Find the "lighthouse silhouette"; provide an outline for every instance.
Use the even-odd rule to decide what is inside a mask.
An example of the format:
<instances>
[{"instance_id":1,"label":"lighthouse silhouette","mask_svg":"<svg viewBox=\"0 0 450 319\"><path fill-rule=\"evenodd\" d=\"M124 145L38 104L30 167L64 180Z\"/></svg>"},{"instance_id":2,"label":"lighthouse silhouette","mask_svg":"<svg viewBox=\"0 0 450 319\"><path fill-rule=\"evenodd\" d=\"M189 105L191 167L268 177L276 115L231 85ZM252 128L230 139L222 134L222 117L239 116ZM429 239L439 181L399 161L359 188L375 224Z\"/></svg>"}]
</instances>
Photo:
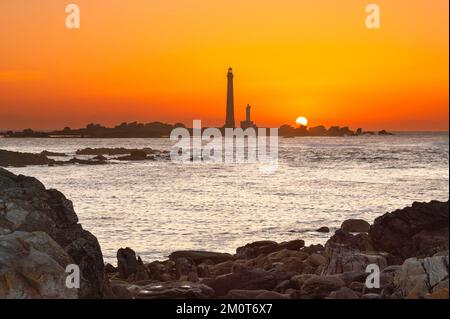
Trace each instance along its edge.
<instances>
[{"instance_id":1,"label":"lighthouse silhouette","mask_svg":"<svg viewBox=\"0 0 450 319\"><path fill-rule=\"evenodd\" d=\"M225 128L235 128L234 107L234 94L233 81L233 77L234 77L232 68L231 67L228 69L227 78L227 98L226 113L226 117Z\"/></svg>"}]
</instances>

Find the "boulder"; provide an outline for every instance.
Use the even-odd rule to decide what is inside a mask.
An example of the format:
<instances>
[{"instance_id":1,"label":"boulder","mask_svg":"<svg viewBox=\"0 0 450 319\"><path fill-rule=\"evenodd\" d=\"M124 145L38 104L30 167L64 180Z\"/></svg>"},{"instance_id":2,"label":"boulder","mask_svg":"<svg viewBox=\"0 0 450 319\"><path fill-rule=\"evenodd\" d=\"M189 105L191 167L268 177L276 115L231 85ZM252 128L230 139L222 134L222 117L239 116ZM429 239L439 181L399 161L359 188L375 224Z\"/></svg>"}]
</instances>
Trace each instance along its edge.
<instances>
[{"instance_id":1,"label":"boulder","mask_svg":"<svg viewBox=\"0 0 450 319\"><path fill-rule=\"evenodd\" d=\"M360 233L355 235L340 229L335 232L335 233L328 241L327 243L333 243L340 244L348 248L363 251L374 251L373 245L368 235L364 233Z\"/></svg>"},{"instance_id":2,"label":"boulder","mask_svg":"<svg viewBox=\"0 0 450 319\"><path fill-rule=\"evenodd\" d=\"M285 249L290 250L298 250L304 247L305 243L303 240L295 240L291 241L279 243L272 241L260 241L248 244L242 247L237 248L236 253L236 258L241 259L250 259L255 258L262 254L265 255Z\"/></svg>"},{"instance_id":3,"label":"boulder","mask_svg":"<svg viewBox=\"0 0 450 319\"><path fill-rule=\"evenodd\" d=\"M217 264L213 265L206 265L207 269L207 275L212 277L216 277L222 275L232 273L235 266L235 264L233 261L229 260L222 263Z\"/></svg>"},{"instance_id":4,"label":"boulder","mask_svg":"<svg viewBox=\"0 0 450 319\"><path fill-rule=\"evenodd\" d=\"M47 190L37 179L20 175L18 176L0 168L0 228L6 229L10 232L20 231L29 233L36 232L43 232L49 235L72 259L74 264L79 266L81 274L81 286L77 293L80 298L98 298L104 296L104 290L107 286L104 275L104 265L102 253L97 238L80 226L72 204L63 194L55 190Z\"/></svg>"},{"instance_id":5,"label":"boulder","mask_svg":"<svg viewBox=\"0 0 450 319\"><path fill-rule=\"evenodd\" d=\"M226 295L229 291L234 289L243 290L273 290L279 283L292 277L293 273L277 272L270 272L259 269L248 270L244 269L243 271L224 275L213 278L205 278L200 282L213 288L217 297Z\"/></svg>"},{"instance_id":6,"label":"boulder","mask_svg":"<svg viewBox=\"0 0 450 319\"><path fill-rule=\"evenodd\" d=\"M202 251L187 250L185 251L178 251L174 252L169 255L169 259L174 261L179 258L185 258L196 264L199 264L204 261L210 261L213 263L221 263L233 259L232 255L225 253Z\"/></svg>"},{"instance_id":7,"label":"boulder","mask_svg":"<svg viewBox=\"0 0 450 319\"><path fill-rule=\"evenodd\" d=\"M283 249L278 251L271 253L267 256L267 259L271 262L278 262L283 260L287 258L297 258L300 260L304 260L309 256L306 253L296 250Z\"/></svg>"},{"instance_id":8,"label":"boulder","mask_svg":"<svg viewBox=\"0 0 450 319\"><path fill-rule=\"evenodd\" d=\"M371 228L369 234L371 240L376 250L388 252L394 255L400 256L404 259L415 257L422 258L431 256L440 251L449 251L449 207L448 202L443 202L433 201L429 203L414 203L409 207L389 213L377 218Z\"/></svg>"},{"instance_id":9,"label":"boulder","mask_svg":"<svg viewBox=\"0 0 450 319\"><path fill-rule=\"evenodd\" d=\"M449 288L449 256L437 256L423 259L411 258L405 261L395 278L395 284L401 296L412 299L423 298L430 294L442 289Z\"/></svg>"},{"instance_id":10,"label":"boulder","mask_svg":"<svg viewBox=\"0 0 450 319\"><path fill-rule=\"evenodd\" d=\"M137 264L138 264L136 255L134 251L130 248L129 247L125 248L121 248L117 251L118 269L121 278L126 279L133 274L135 274L137 270Z\"/></svg>"},{"instance_id":11,"label":"boulder","mask_svg":"<svg viewBox=\"0 0 450 319\"><path fill-rule=\"evenodd\" d=\"M0 299L73 299L78 298L78 289L68 288L66 284L67 273L66 272L66 266L73 263L72 258L47 234L43 232L29 232L15 231L9 234L0 236Z\"/></svg>"},{"instance_id":12,"label":"boulder","mask_svg":"<svg viewBox=\"0 0 450 319\"><path fill-rule=\"evenodd\" d=\"M370 228L370 224L366 221L361 219L349 219L347 220L346 220L342 223L341 228L342 230L347 232L362 233L366 232L365 233L369 232Z\"/></svg>"},{"instance_id":13,"label":"boulder","mask_svg":"<svg viewBox=\"0 0 450 319\"><path fill-rule=\"evenodd\" d=\"M323 233L329 233L330 231L330 229L329 228L324 226L325 227L321 227L316 230L316 232Z\"/></svg>"},{"instance_id":14,"label":"boulder","mask_svg":"<svg viewBox=\"0 0 450 319\"><path fill-rule=\"evenodd\" d=\"M290 281L290 284L288 285L285 283L284 283L286 286L290 286L287 288L301 289L304 283L309 279L315 276L314 274L302 274L300 275L296 275L291 277L289 281Z\"/></svg>"},{"instance_id":15,"label":"boulder","mask_svg":"<svg viewBox=\"0 0 450 319\"><path fill-rule=\"evenodd\" d=\"M368 265L371 264L376 264L381 270L388 266L385 254L374 252L362 252L354 249L350 249L342 245L329 243L326 248L326 252L327 262L322 273L325 275L333 275L348 272L365 272Z\"/></svg>"},{"instance_id":16,"label":"boulder","mask_svg":"<svg viewBox=\"0 0 450 319\"><path fill-rule=\"evenodd\" d=\"M303 272L306 268L306 264L303 262L301 258L295 257L287 257L278 262L272 264L272 265L277 271L294 273L298 274Z\"/></svg>"},{"instance_id":17,"label":"boulder","mask_svg":"<svg viewBox=\"0 0 450 319\"><path fill-rule=\"evenodd\" d=\"M120 248L117 253L118 267L119 274L121 278L130 280L131 281L140 281L150 279L146 268L143 262L140 257L136 257L136 253L130 248L128 247L124 249Z\"/></svg>"},{"instance_id":18,"label":"boulder","mask_svg":"<svg viewBox=\"0 0 450 319\"><path fill-rule=\"evenodd\" d=\"M344 281L346 286L350 286L353 283L357 282L365 284L366 279L368 275L368 273L361 271L351 271L347 272L344 272L339 274L333 275L339 278L343 281Z\"/></svg>"},{"instance_id":19,"label":"boulder","mask_svg":"<svg viewBox=\"0 0 450 319\"><path fill-rule=\"evenodd\" d=\"M317 267L325 264L327 260L323 255L317 254L311 254L306 260L306 262L313 266L313 267Z\"/></svg>"},{"instance_id":20,"label":"boulder","mask_svg":"<svg viewBox=\"0 0 450 319\"><path fill-rule=\"evenodd\" d=\"M341 288L345 285L344 281L343 281L337 277L333 276L315 276L315 275L305 281L301 289L302 295L306 295L312 298L324 298L329 296L332 291L335 291Z\"/></svg>"}]
</instances>

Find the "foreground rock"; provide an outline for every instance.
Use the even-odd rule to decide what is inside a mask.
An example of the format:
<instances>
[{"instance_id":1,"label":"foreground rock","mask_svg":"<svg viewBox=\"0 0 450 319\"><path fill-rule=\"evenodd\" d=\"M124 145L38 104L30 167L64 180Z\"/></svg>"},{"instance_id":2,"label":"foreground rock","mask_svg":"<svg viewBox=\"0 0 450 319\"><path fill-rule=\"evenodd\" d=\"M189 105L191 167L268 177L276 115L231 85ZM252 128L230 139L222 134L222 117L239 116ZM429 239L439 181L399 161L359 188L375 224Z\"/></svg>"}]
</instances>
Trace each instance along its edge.
<instances>
[{"instance_id":1,"label":"foreground rock","mask_svg":"<svg viewBox=\"0 0 450 319\"><path fill-rule=\"evenodd\" d=\"M4 273L2 265L0 276L0 297L14 296L23 291L37 291L37 294L26 294L22 297L47 297L46 288L49 284L54 285L55 291L59 291L59 296L68 292L61 285L61 271L69 262L79 266L81 274L81 287L76 292L76 296L82 298L103 298L106 286L104 278L103 259L99 244L96 238L79 224L77 216L73 209L72 203L56 190L48 190L37 180L31 177L17 176L5 170L0 168L0 240L1 246L0 259L7 262L8 271ZM22 252L21 257L31 265L37 266L27 274L37 281L26 281L23 286L19 285L4 286L11 274L18 277L24 271L17 263L8 264L8 255L15 253L16 249ZM53 274L55 281L51 284L50 279L46 279L49 273ZM69 298L74 296L73 291L65 295ZM17 246L16 241L23 243L23 247ZM26 244L26 238L33 244ZM35 249L43 254L35 253Z\"/></svg>"},{"instance_id":2,"label":"foreground rock","mask_svg":"<svg viewBox=\"0 0 450 319\"><path fill-rule=\"evenodd\" d=\"M241 299L354 299L417 298L436 299L448 297L448 237L443 236L448 230L448 203L433 202L426 204L415 203L412 207L379 217L366 234L367 224L358 222L338 229L325 245L305 245L304 241L299 239L280 243L272 241L258 241L238 248L234 255L224 253L201 251L177 251L171 254L168 260L146 263L130 248L120 248L117 253L117 268L109 264L104 265L99 245L95 237L80 226L70 201L56 190L48 190L36 179L13 174L0 168L0 298L102 298L171 299L175 298L190 299L216 298ZM79 265L81 272L81 289L69 289L66 285L66 267L69 263ZM380 270L380 286L373 288L366 286L367 268L374 265Z\"/></svg>"},{"instance_id":3,"label":"foreground rock","mask_svg":"<svg viewBox=\"0 0 450 319\"><path fill-rule=\"evenodd\" d=\"M422 259L413 258L406 260L398 273L396 274L395 283L398 289L400 296L411 299L425 298L442 291L448 290L449 286L449 255L445 256L438 256Z\"/></svg>"},{"instance_id":4,"label":"foreground rock","mask_svg":"<svg viewBox=\"0 0 450 319\"><path fill-rule=\"evenodd\" d=\"M68 299L78 298L77 290L67 288L65 283L67 275L65 271L67 265L74 263L71 257L49 236L43 232L28 232L16 231L0 237L0 299L14 299L33 298L38 299L42 298L49 299L61 298Z\"/></svg>"},{"instance_id":5,"label":"foreground rock","mask_svg":"<svg viewBox=\"0 0 450 319\"><path fill-rule=\"evenodd\" d=\"M449 202L441 202L433 201L429 203L414 203L409 207L389 213L377 218L370 230L369 235L375 249L387 252L404 258L417 257L429 257L440 251L448 251L449 229Z\"/></svg>"},{"instance_id":6,"label":"foreground rock","mask_svg":"<svg viewBox=\"0 0 450 319\"><path fill-rule=\"evenodd\" d=\"M336 231L324 246L320 245L305 246L303 239L279 243L272 241L259 241L237 248L235 255L201 251L179 251L172 253L166 261L158 261L148 264L142 263L135 253L127 249L118 251L119 272L114 272L114 267L108 265L108 275L111 279L114 291L124 291L133 298L205 298L209 297L231 299L376 299L417 298L435 299L448 297L448 249L426 258L414 258L406 260L393 249L386 251L378 250L379 245L370 226L364 221L352 221ZM414 219L409 221L407 225L422 225L421 220L429 220L431 225L437 224L429 214L436 211L436 207L445 207L446 203L433 202L429 204L419 204L420 212L413 213ZM434 247L427 253L432 253L440 247L448 247L448 241L432 232L426 232L431 236L423 238L428 247ZM374 265L380 270L379 279L380 287L367 286L366 281ZM148 279L143 280L129 273L147 273ZM409 245L407 238L395 243L401 247ZM446 211L436 215L438 221L445 220ZM376 222L375 230L380 232L380 227L389 227L383 223ZM142 269L129 271L123 276L125 263L127 269L136 269L139 264ZM129 276L125 281L116 281ZM377 220L385 219L388 214ZM426 253L421 249L420 254ZM420 232L420 226L416 230Z\"/></svg>"}]
</instances>

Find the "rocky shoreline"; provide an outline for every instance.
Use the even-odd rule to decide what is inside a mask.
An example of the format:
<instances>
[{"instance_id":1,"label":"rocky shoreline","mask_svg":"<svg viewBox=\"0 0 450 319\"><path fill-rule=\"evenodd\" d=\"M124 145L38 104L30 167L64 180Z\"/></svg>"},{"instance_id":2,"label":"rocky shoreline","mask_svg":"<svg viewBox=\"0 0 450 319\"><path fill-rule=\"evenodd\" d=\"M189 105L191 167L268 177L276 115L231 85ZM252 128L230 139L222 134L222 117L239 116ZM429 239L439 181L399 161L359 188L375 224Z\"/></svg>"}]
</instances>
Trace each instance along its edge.
<instances>
[{"instance_id":1,"label":"rocky shoreline","mask_svg":"<svg viewBox=\"0 0 450 319\"><path fill-rule=\"evenodd\" d=\"M88 148L77 150L72 158L65 160L51 158L66 158L70 156L66 154L46 151L39 153L28 153L9 151L0 149L0 167L23 167L35 165L57 166L78 164L81 165L103 165L113 163L116 161L145 161L170 160L170 153L167 151L154 150L150 148L137 149L117 148ZM88 158L79 158L76 156L83 156Z\"/></svg>"},{"instance_id":2,"label":"rocky shoreline","mask_svg":"<svg viewBox=\"0 0 450 319\"><path fill-rule=\"evenodd\" d=\"M174 298L191 299L214 298L239 299L448 299L449 233L449 202L415 203L411 206L380 216L371 224L362 220L346 220L325 245L306 245L302 239L287 242L263 241L248 244L237 249L235 254L201 251L175 251L164 261L145 262L130 248L120 248L117 253L117 266L105 264L97 239L79 224L71 202L57 190L48 190L35 178L14 175L0 167L0 298L116 298L161 299ZM69 289L66 285L66 265L75 264L80 267L81 279L80 289ZM380 287L370 289L366 284L370 264L379 267Z\"/></svg>"}]
</instances>

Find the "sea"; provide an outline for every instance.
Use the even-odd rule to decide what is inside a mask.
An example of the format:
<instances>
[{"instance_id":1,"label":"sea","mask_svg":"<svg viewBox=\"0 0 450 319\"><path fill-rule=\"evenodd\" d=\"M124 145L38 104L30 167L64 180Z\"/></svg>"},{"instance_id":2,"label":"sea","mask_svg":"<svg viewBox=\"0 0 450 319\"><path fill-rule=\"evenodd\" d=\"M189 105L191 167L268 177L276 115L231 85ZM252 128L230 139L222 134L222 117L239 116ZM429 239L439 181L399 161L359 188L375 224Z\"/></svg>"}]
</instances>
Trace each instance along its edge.
<instances>
[{"instance_id":1,"label":"sea","mask_svg":"<svg viewBox=\"0 0 450 319\"><path fill-rule=\"evenodd\" d=\"M116 264L116 251L122 247L131 247L146 261L165 259L172 251L192 249L234 253L237 247L258 240L284 241L302 239L308 244L324 243L331 235L317 232L318 227L327 226L334 232L345 219L361 218L371 222L380 215L410 205L415 201L449 200L449 133L398 133L393 136L279 138L278 169L271 174L262 174L257 163L226 164L176 163L166 160L135 162L114 162L106 165L31 166L22 168L7 168L12 172L38 178L47 188L56 188L72 201L81 224L98 238L106 261ZM62 152L74 156L76 149L110 147L142 148L149 147L159 150L170 150L174 143L167 138L125 139L53 138L0 138L0 149L38 153L43 151Z\"/></svg>"}]
</instances>

